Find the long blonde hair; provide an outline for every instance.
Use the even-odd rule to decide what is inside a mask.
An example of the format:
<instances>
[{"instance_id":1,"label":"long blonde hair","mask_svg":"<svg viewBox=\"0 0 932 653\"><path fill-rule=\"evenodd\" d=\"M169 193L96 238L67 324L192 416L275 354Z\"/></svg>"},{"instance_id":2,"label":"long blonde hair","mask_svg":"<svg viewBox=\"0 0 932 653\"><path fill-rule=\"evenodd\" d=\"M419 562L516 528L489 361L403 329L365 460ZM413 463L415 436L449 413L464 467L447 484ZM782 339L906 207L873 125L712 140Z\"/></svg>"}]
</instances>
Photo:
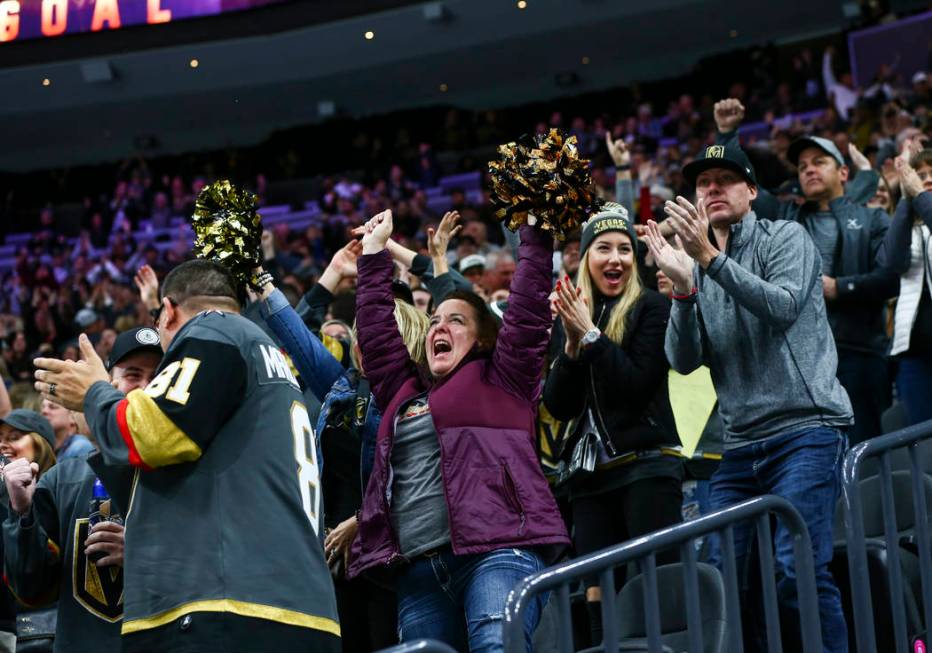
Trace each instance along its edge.
<instances>
[{"instance_id":1,"label":"long blonde hair","mask_svg":"<svg viewBox=\"0 0 932 653\"><path fill-rule=\"evenodd\" d=\"M619 299L610 313L608 322L604 330L607 337L617 344L621 344L624 336L627 316L640 298L643 292L643 288L638 271L636 255ZM595 294L596 290L588 269L588 259L591 248L587 248L580 261L577 283L581 291L581 295L588 303L590 314L594 322L599 319L595 314Z\"/></svg>"},{"instance_id":2,"label":"long blonde hair","mask_svg":"<svg viewBox=\"0 0 932 653\"><path fill-rule=\"evenodd\" d=\"M429 326L429 319L426 313L403 301L396 298L395 302L394 317L406 348L412 361L419 366L426 364L426 336ZM357 355L357 349L354 345L351 349L351 358L354 366L358 369L363 369ZM357 330L354 322L352 330L353 343L357 342Z\"/></svg>"}]
</instances>

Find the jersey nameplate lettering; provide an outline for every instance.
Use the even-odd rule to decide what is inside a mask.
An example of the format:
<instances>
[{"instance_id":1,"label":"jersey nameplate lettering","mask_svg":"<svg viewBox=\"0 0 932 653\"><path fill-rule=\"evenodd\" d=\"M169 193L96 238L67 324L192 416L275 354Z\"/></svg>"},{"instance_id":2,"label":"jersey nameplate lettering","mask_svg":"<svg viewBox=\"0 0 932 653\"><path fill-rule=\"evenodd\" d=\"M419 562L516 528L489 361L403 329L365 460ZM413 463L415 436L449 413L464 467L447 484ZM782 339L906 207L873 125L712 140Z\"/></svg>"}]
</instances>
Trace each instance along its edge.
<instances>
[{"instance_id":1,"label":"jersey nameplate lettering","mask_svg":"<svg viewBox=\"0 0 932 653\"><path fill-rule=\"evenodd\" d=\"M259 372L259 380L260 384L285 381L290 384L295 388L300 390L300 386L292 372L289 365L281 351L273 346L260 344L258 347L260 352L261 364L257 365Z\"/></svg>"}]
</instances>

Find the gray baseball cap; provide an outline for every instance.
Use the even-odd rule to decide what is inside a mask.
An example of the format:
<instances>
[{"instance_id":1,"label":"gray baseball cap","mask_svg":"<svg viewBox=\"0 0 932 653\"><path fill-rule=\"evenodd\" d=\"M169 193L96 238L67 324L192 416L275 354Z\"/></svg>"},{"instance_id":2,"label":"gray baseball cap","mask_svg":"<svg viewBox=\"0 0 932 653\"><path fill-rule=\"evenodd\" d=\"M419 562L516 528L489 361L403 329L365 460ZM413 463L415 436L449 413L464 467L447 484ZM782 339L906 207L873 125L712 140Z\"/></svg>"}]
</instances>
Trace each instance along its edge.
<instances>
[{"instance_id":1,"label":"gray baseball cap","mask_svg":"<svg viewBox=\"0 0 932 653\"><path fill-rule=\"evenodd\" d=\"M76 324L82 329L90 326L99 319L99 315L91 308L83 308L77 312L74 319Z\"/></svg>"},{"instance_id":2,"label":"gray baseball cap","mask_svg":"<svg viewBox=\"0 0 932 653\"><path fill-rule=\"evenodd\" d=\"M15 409L4 417L0 418L0 422L5 423L14 428L25 433L36 433L45 439L55 451L55 440L54 431L48 420L40 414L34 411L26 409Z\"/></svg>"},{"instance_id":3,"label":"gray baseball cap","mask_svg":"<svg viewBox=\"0 0 932 653\"><path fill-rule=\"evenodd\" d=\"M842 155L833 141L821 137L809 136L797 139L789 147L787 156L789 160L794 166L798 166L798 160L801 153L805 148L816 147L821 149L834 158L841 167L847 165Z\"/></svg>"},{"instance_id":4,"label":"gray baseball cap","mask_svg":"<svg viewBox=\"0 0 932 653\"><path fill-rule=\"evenodd\" d=\"M462 272L470 268L478 267L484 270L486 266L486 259L484 256L477 254L472 254L464 257L459 263L459 271Z\"/></svg>"}]
</instances>

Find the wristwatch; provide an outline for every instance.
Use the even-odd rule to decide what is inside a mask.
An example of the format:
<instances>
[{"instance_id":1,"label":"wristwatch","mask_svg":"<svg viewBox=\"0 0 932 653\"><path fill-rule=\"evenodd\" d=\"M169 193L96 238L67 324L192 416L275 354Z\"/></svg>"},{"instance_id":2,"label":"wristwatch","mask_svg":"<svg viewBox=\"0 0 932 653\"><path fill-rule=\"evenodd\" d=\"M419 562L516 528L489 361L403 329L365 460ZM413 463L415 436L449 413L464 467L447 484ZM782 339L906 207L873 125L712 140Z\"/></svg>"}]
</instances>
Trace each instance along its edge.
<instances>
[{"instance_id":1,"label":"wristwatch","mask_svg":"<svg viewBox=\"0 0 932 653\"><path fill-rule=\"evenodd\" d=\"M581 346L585 348L594 343L599 339L601 335L601 331L597 328L592 328L585 333L582 337L580 341Z\"/></svg>"}]
</instances>

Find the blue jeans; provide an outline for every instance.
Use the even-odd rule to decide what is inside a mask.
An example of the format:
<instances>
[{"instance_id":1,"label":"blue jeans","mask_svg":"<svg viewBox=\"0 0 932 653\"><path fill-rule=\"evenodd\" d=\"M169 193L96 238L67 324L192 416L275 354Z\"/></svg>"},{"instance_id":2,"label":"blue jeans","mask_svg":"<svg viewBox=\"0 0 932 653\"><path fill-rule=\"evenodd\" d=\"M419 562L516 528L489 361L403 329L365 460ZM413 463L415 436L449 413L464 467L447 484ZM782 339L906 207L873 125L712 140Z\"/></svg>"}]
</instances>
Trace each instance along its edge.
<instances>
[{"instance_id":1,"label":"blue jeans","mask_svg":"<svg viewBox=\"0 0 932 653\"><path fill-rule=\"evenodd\" d=\"M503 624L505 607L509 594L522 579L544 568L543 561L533 552L521 549L501 549L483 554L457 556L448 551L417 558L397 579L399 640L404 643L425 637L440 640L460 651L468 649L471 653L503 652ZM529 652L532 635L548 596L539 594L526 611L525 634Z\"/></svg>"},{"instance_id":2,"label":"blue jeans","mask_svg":"<svg viewBox=\"0 0 932 653\"><path fill-rule=\"evenodd\" d=\"M913 357L905 357L900 359L896 382L898 394L905 407L908 425L914 425L932 419L932 374L932 362Z\"/></svg>"},{"instance_id":3,"label":"blue jeans","mask_svg":"<svg viewBox=\"0 0 932 653\"><path fill-rule=\"evenodd\" d=\"M833 653L847 653L847 631L839 593L828 567L833 555L832 531L836 502L840 493L841 465L847 446L845 434L835 429L822 427L779 436L726 452L720 466L712 479L711 501L715 509L720 509L760 495L772 494L785 498L798 510L807 525L812 543L824 650ZM781 604L798 614L792 536L779 521L775 533L778 598ZM744 522L733 529L739 571L744 568L743 561L749 550L752 523ZM716 555L715 564L721 562Z\"/></svg>"}]
</instances>

